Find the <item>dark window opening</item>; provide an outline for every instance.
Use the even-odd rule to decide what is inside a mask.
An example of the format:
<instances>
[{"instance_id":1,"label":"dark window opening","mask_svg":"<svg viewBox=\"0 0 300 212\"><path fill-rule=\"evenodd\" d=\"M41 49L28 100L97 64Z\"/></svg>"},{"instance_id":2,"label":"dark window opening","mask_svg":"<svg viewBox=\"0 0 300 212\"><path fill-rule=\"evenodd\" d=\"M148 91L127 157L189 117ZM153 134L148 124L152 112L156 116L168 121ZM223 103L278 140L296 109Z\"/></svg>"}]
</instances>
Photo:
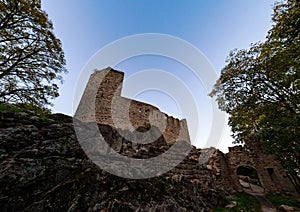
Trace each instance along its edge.
<instances>
[{"instance_id":1,"label":"dark window opening","mask_svg":"<svg viewBox=\"0 0 300 212\"><path fill-rule=\"evenodd\" d=\"M261 186L261 184L256 170L253 168L249 166L241 166L237 168L237 172L236 172L240 181L242 181L246 183L250 183L259 186Z\"/></svg>"},{"instance_id":2,"label":"dark window opening","mask_svg":"<svg viewBox=\"0 0 300 212\"><path fill-rule=\"evenodd\" d=\"M276 182L276 176L273 168L267 168L267 171L270 177L273 182Z\"/></svg>"}]
</instances>

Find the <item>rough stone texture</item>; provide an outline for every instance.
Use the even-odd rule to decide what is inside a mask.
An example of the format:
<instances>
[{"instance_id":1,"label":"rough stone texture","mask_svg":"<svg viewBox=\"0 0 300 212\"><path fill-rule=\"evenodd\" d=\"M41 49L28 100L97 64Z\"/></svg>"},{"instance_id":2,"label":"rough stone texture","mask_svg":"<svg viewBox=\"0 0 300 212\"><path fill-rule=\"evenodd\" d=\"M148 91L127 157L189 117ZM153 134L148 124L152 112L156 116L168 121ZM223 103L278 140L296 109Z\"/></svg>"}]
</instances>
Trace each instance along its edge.
<instances>
[{"instance_id":1,"label":"rough stone texture","mask_svg":"<svg viewBox=\"0 0 300 212\"><path fill-rule=\"evenodd\" d=\"M186 120L179 120L168 116L152 105L121 97L121 93L124 73L108 68L103 70L94 72L91 76L81 100L75 116L78 119L83 122L90 122L95 121L100 124L108 125L119 130L128 130L131 132L137 131L142 128L146 131L156 127L162 132L163 138L169 145L181 140L190 142ZM266 193L275 193L300 198L298 194L280 163L273 155L264 154L263 149L257 142L251 141L249 145L233 147L229 148L229 153L225 154L214 148L198 150L194 148L184 161L169 173L175 179L179 180L184 178L191 182L200 184L204 190L210 188L223 190L228 193L243 192L237 173L237 168L241 166L248 166L253 168L257 171L259 180ZM118 142L110 145L119 153L134 157L147 158L157 156L153 151L149 151L149 146L137 145L119 138ZM167 150L166 145L157 140L160 146L156 147L157 153L162 153ZM133 150L142 149L145 149L136 156ZM135 141L146 140L148 139L139 137ZM137 136L132 135L130 140L134 141Z\"/></svg>"},{"instance_id":2,"label":"rough stone texture","mask_svg":"<svg viewBox=\"0 0 300 212\"><path fill-rule=\"evenodd\" d=\"M162 112L157 108L151 105L141 102L122 97L121 95L124 73L114 70L111 67L100 71L96 71L91 75L75 115L78 120L85 122L91 122L95 121L100 124L109 125L115 128L120 128L120 129L133 131L140 127L144 127L148 128L152 126L156 126L162 132L165 139L168 143L173 143L176 141L182 140L190 143L190 139L186 119L180 120L169 116Z\"/></svg>"},{"instance_id":3,"label":"rough stone texture","mask_svg":"<svg viewBox=\"0 0 300 212\"><path fill-rule=\"evenodd\" d=\"M202 158L200 155L199 161L205 165L208 169L213 171L216 176L216 184L220 187L224 188L228 193L242 192L241 186L239 184L238 178L236 174L232 172L230 168L228 163L228 159L224 153L217 149L212 147L213 148L203 149L200 150L202 155L204 155ZM201 160L205 161L201 162Z\"/></svg>"},{"instance_id":4,"label":"rough stone texture","mask_svg":"<svg viewBox=\"0 0 300 212\"><path fill-rule=\"evenodd\" d=\"M1 211L207 211L211 208L225 204L224 193L212 188L203 189L204 184L192 182L188 176L192 176L192 169L200 173L197 169L197 159L178 168L183 170L177 175L183 174L177 178L172 172L159 177L141 180L126 179L111 175L95 166L86 156L76 138L72 123L57 124L43 124L37 115L26 113L0 112L0 138L0 199ZM119 136L117 130L107 125L99 125L99 130L107 132L111 146L122 154L137 158L152 157L159 154L164 150L170 148L162 136L153 144L142 144L133 148L129 142ZM202 166L203 171L208 174L206 178L214 174ZM34 122L30 124L26 121L31 117L36 117Z\"/></svg>"},{"instance_id":5,"label":"rough stone texture","mask_svg":"<svg viewBox=\"0 0 300 212\"><path fill-rule=\"evenodd\" d=\"M225 154L214 148L204 149L200 150L205 157L207 162L203 164L209 169L213 171L216 176L216 184L221 188L225 188L226 191L230 193L238 192L242 192L243 188L240 182L240 176L237 175L237 169L242 166L245 167L250 167L257 171L259 183L262 187L264 193L270 193L293 197L299 200L299 195L288 177L286 172L274 155L264 154L263 149L257 142L253 141L252 142L243 146L239 146L229 147L229 152ZM199 160L201 163L201 155Z\"/></svg>"},{"instance_id":6,"label":"rough stone texture","mask_svg":"<svg viewBox=\"0 0 300 212\"><path fill-rule=\"evenodd\" d=\"M279 162L274 155L264 153L262 148L258 142L252 141L248 143L243 147L241 146L230 147L228 152L225 156L227 160L228 167L230 171L232 176L237 176L237 168L241 166L246 166L254 168L257 172L260 183L265 190L265 193L275 193L295 197L299 199L299 195L291 182L288 177L287 173ZM235 179L235 183L237 187L237 191L241 189L241 186Z\"/></svg>"},{"instance_id":7,"label":"rough stone texture","mask_svg":"<svg viewBox=\"0 0 300 212\"><path fill-rule=\"evenodd\" d=\"M263 149L256 142L250 142L250 145L231 147L226 155L215 148L203 149L197 149L193 146L187 156L173 169L159 177L149 179L137 180L121 178L110 174L100 169L88 158L77 140L71 118L61 114L53 114L46 120L38 115L31 111L21 112L0 112L0 199L1 211L207 211L211 208L218 206L225 206L225 195L243 191L237 172L239 166L248 166L253 168L257 171L259 180L266 193L275 193L300 198L281 165L274 156L263 153ZM92 74L82 98L74 120L89 122L97 121L99 130L111 148L116 152L129 158L146 159L158 156L166 152L174 145L175 141L190 145L186 121L169 117L151 105L120 97L123 79L123 73L108 69ZM174 160L180 156L182 152L175 152L168 156ZM119 161L109 161L109 166L114 167ZM105 159L108 150L103 150L101 157ZM142 141L151 141L151 143L136 143L131 140ZM95 105L90 102L92 96L96 96ZM148 131L152 132L148 134L136 134ZM129 117L125 116L125 111L129 112ZM167 128L161 133L165 123Z\"/></svg>"},{"instance_id":8,"label":"rough stone texture","mask_svg":"<svg viewBox=\"0 0 300 212\"><path fill-rule=\"evenodd\" d=\"M285 205L281 205L279 208L279 211L282 212L299 212L299 208L297 208Z\"/></svg>"}]
</instances>

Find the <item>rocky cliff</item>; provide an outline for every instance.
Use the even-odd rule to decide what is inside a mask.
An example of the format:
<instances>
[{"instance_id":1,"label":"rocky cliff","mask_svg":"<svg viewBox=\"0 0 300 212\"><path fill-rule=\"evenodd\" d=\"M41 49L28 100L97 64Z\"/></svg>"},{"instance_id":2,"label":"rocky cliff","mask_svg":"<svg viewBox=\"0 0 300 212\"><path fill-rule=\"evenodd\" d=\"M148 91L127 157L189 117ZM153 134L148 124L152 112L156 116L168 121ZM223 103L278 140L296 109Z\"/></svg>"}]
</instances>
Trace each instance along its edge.
<instances>
[{"instance_id":1,"label":"rocky cliff","mask_svg":"<svg viewBox=\"0 0 300 212\"><path fill-rule=\"evenodd\" d=\"M206 186L201 182L194 179L198 174L199 179L206 180L207 183L213 182L214 178L213 172L204 168L195 170L199 165L197 156L193 160L193 154L197 154L194 148L184 162L169 172L159 177L140 180L126 179L112 175L100 169L87 157L76 139L71 117L60 114L42 116L33 111L25 110L20 111L16 110L0 110L0 205L1 211L207 211L214 207L224 205L225 201L224 193L214 185ZM116 129L100 124L99 129L106 132L112 147L122 154L138 158L152 157L160 153L165 149L169 148L162 136L153 144L142 147L143 151L137 151L140 146L134 146L123 140L120 144Z\"/></svg>"}]
</instances>

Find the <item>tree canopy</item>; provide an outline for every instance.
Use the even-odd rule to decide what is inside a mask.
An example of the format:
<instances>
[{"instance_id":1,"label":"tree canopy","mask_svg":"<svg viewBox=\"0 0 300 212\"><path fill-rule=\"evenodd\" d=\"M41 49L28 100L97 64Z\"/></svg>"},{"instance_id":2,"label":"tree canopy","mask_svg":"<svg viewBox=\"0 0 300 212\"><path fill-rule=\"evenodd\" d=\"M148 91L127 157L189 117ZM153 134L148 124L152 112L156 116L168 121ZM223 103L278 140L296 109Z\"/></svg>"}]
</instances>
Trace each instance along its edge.
<instances>
[{"instance_id":1,"label":"tree canopy","mask_svg":"<svg viewBox=\"0 0 300 212\"><path fill-rule=\"evenodd\" d=\"M56 38L53 32L53 25L49 20L47 15L41 8L41 4L40 0L0 0L0 91L0 102L19 103L30 103L34 105L43 107L47 105L51 104L50 99L58 96L58 83L63 81L61 74L66 72L65 65L65 59L60 40Z\"/></svg>"},{"instance_id":2,"label":"tree canopy","mask_svg":"<svg viewBox=\"0 0 300 212\"><path fill-rule=\"evenodd\" d=\"M289 0L274 4L274 13L272 17L273 25L268 33L265 41L252 44L250 48L231 51L218 81L217 81L211 94L217 99L220 109L225 111L230 115L229 122L236 142L247 142L251 136L256 136L260 142L264 144L266 150L270 153L277 155L288 170L292 172L300 167L300 145L299 141L300 135L300 32L300 11L299 0Z\"/></svg>"}]
</instances>

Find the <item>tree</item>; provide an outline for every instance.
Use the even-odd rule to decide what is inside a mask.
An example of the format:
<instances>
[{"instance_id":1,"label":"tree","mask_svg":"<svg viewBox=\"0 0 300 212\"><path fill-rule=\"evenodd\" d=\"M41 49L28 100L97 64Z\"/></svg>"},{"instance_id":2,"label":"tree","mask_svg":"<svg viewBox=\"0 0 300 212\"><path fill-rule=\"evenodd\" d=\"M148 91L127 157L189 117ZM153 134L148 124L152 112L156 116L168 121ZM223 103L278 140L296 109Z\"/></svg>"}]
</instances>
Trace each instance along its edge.
<instances>
[{"instance_id":1,"label":"tree","mask_svg":"<svg viewBox=\"0 0 300 212\"><path fill-rule=\"evenodd\" d=\"M44 107L51 104L49 99L59 96L57 82L62 82L62 73L66 73L64 54L62 49L60 40L56 38L53 32L53 26L45 12L41 10L41 4L40 0L0 0L0 91L0 102L19 103L30 103L34 105Z\"/></svg>"},{"instance_id":2,"label":"tree","mask_svg":"<svg viewBox=\"0 0 300 212\"><path fill-rule=\"evenodd\" d=\"M296 177L295 170L299 170L300 164L300 145L299 141L300 135L300 32L300 11L299 0L289 0L275 4L274 13L272 19L274 23L264 42L253 44L249 49L233 50L229 55L226 66L222 70L221 75L210 95L215 97L219 105L220 109L225 111L230 115L229 124L231 126L236 143L250 141L251 136L256 136L264 145L267 152L272 153L278 156L284 166Z\"/></svg>"}]
</instances>

